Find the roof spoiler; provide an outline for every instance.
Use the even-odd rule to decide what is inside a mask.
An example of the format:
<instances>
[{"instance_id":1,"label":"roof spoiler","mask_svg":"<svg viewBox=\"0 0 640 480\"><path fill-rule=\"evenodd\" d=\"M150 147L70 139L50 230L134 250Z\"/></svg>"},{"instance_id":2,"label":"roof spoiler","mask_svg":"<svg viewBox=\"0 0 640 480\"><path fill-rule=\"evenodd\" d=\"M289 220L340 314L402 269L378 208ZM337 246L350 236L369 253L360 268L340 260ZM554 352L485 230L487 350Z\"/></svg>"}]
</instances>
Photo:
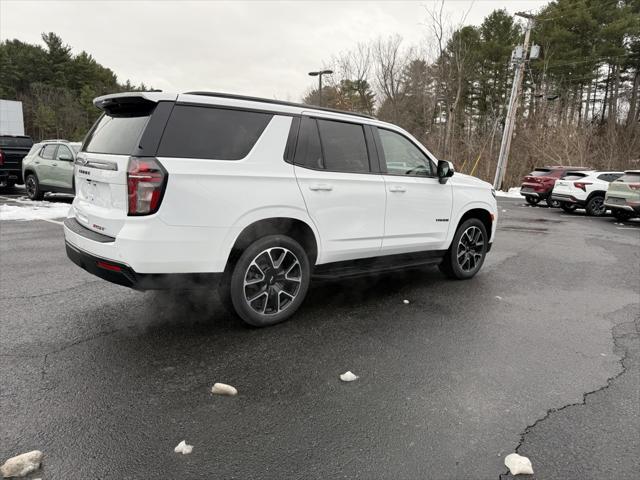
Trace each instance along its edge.
<instances>
[{"instance_id":1,"label":"roof spoiler","mask_svg":"<svg viewBox=\"0 0 640 480\"><path fill-rule=\"evenodd\" d=\"M174 101L178 98L176 94L169 94L158 91L153 91L149 92L126 92L106 95L98 97L93 100L94 105L100 109L111 115L118 114L130 114L136 111L141 111L153 109L156 103L160 101Z\"/></svg>"}]
</instances>

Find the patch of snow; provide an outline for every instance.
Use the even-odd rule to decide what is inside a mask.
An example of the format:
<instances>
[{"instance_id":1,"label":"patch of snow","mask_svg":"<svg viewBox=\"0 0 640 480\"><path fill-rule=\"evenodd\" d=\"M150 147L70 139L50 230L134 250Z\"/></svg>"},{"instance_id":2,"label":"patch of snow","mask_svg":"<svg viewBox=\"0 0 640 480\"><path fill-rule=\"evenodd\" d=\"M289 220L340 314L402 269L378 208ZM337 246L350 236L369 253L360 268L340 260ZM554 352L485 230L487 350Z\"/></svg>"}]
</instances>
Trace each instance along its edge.
<instances>
[{"instance_id":1,"label":"patch of snow","mask_svg":"<svg viewBox=\"0 0 640 480\"><path fill-rule=\"evenodd\" d=\"M185 440L183 440L174 448L174 452L177 453L181 453L184 455L189 454L193 451L193 447L192 445L188 445Z\"/></svg>"},{"instance_id":2,"label":"patch of snow","mask_svg":"<svg viewBox=\"0 0 640 480\"><path fill-rule=\"evenodd\" d=\"M513 453L506 456L504 463L509 469L512 475L525 474L534 474L532 467L531 461L527 457L521 456L516 453Z\"/></svg>"},{"instance_id":3,"label":"patch of snow","mask_svg":"<svg viewBox=\"0 0 640 480\"><path fill-rule=\"evenodd\" d=\"M44 201L32 201L20 198L12 201L20 205L0 205L0 221L13 220L24 221L63 218L67 217L71 205L67 203L52 202Z\"/></svg>"},{"instance_id":4,"label":"patch of snow","mask_svg":"<svg viewBox=\"0 0 640 480\"><path fill-rule=\"evenodd\" d=\"M44 454L38 450L34 450L8 459L0 468L0 472L4 478L15 477L23 477L39 469Z\"/></svg>"},{"instance_id":5,"label":"patch of snow","mask_svg":"<svg viewBox=\"0 0 640 480\"><path fill-rule=\"evenodd\" d=\"M513 187L506 191L498 191L496 192L496 196L506 198L516 198L521 199L525 198L520 194L520 187Z\"/></svg>"},{"instance_id":6,"label":"patch of snow","mask_svg":"<svg viewBox=\"0 0 640 480\"><path fill-rule=\"evenodd\" d=\"M340 379L345 382L351 382L357 380L359 377L354 374L350 371L348 371L340 375Z\"/></svg>"},{"instance_id":7,"label":"patch of snow","mask_svg":"<svg viewBox=\"0 0 640 480\"><path fill-rule=\"evenodd\" d=\"M404 304L408 304L411 302L407 299L406 299L404 300L403 301Z\"/></svg>"},{"instance_id":8,"label":"patch of snow","mask_svg":"<svg viewBox=\"0 0 640 480\"><path fill-rule=\"evenodd\" d=\"M236 388L230 385L222 383L215 383L210 391L214 394L230 396L234 396L238 393Z\"/></svg>"},{"instance_id":9,"label":"patch of snow","mask_svg":"<svg viewBox=\"0 0 640 480\"><path fill-rule=\"evenodd\" d=\"M496 296L494 297L498 300L502 300L502 297L500 296Z\"/></svg>"}]
</instances>

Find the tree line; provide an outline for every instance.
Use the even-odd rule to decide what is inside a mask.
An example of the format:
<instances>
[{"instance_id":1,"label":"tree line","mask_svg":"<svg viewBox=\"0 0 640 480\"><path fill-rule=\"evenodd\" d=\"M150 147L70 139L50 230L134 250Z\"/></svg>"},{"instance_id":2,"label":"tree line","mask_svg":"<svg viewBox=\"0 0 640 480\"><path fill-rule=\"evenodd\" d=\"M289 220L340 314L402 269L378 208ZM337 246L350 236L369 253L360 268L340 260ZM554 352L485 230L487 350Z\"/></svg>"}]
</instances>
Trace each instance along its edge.
<instances>
[{"instance_id":1,"label":"tree line","mask_svg":"<svg viewBox=\"0 0 640 480\"><path fill-rule=\"evenodd\" d=\"M430 38L426 45L406 45L399 35L358 45L327 60L324 64L335 72L325 79L322 95L322 105L369 114L404 127L433 151L438 157L453 160L458 170L493 181L514 72L512 52L523 41L524 23L502 10L494 10L479 26L454 24L447 20L441 1L425 8L425 26ZM584 165L602 169L640 168L640 110L638 95L640 84L640 0L556 0L535 13L531 41L540 47L540 58L527 60L522 92L505 184L513 187L531 168L548 164ZM318 104L318 89L311 89L304 98L305 103Z\"/></svg>"},{"instance_id":2,"label":"tree line","mask_svg":"<svg viewBox=\"0 0 640 480\"><path fill-rule=\"evenodd\" d=\"M114 72L98 63L91 55L84 51L76 55L71 54L71 49L56 33L43 33L42 38L44 46L26 43L19 40L7 40L0 43L0 98L23 101L25 132L36 140L51 138L60 138L76 141L81 140L101 112L92 103L94 98L104 94L136 90L148 90L145 85L134 86L128 81L123 84L119 83Z\"/></svg>"}]
</instances>

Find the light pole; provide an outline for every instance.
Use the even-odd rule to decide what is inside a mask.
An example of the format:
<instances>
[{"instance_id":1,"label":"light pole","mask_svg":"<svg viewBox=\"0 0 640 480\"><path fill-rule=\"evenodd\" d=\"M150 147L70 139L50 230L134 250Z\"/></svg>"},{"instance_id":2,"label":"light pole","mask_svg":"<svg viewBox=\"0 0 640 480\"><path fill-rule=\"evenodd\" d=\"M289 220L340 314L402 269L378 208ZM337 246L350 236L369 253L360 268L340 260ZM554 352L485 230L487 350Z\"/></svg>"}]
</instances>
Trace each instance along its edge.
<instances>
[{"instance_id":1,"label":"light pole","mask_svg":"<svg viewBox=\"0 0 640 480\"><path fill-rule=\"evenodd\" d=\"M334 72L331 70L326 70L314 71L307 73L311 76L318 76L318 85L319 83L318 92L318 106L322 106L322 76L326 74L331 74Z\"/></svg>"}]
</instances>

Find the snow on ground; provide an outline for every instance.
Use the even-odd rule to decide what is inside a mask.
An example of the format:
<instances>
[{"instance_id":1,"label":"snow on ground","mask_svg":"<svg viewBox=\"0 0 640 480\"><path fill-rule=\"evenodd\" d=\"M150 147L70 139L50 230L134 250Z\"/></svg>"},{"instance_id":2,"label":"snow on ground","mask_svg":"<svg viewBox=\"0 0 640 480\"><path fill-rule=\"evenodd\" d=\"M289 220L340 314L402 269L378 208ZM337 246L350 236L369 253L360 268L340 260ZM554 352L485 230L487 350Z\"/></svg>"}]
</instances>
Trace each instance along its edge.
<instances>
[{"instance_id":1,"label":"snow on ground","mask_svg":"<svg viewBox=\"0 0 640 480\"><path fill-rule=\"evenodd\" d=\"M503 191L497 191L496 194L498 197L523 199L523 197L520 193L520 187L511 187L507 192Z\"/></svg>"},{"instance_id":2,"label":"snow on ground","mask_svg":"<svg viewBox=\"0 0 640 480\"><path fill-rule=\"evenodd\" d=\"M25 198L19 198L11 201L19 205L0 205L0 221L11 220L18 220L22 221L50 219L65 218L70 208L70 204L66 203L43 201L31 201Z\"/></svg>"}]
</instances>

